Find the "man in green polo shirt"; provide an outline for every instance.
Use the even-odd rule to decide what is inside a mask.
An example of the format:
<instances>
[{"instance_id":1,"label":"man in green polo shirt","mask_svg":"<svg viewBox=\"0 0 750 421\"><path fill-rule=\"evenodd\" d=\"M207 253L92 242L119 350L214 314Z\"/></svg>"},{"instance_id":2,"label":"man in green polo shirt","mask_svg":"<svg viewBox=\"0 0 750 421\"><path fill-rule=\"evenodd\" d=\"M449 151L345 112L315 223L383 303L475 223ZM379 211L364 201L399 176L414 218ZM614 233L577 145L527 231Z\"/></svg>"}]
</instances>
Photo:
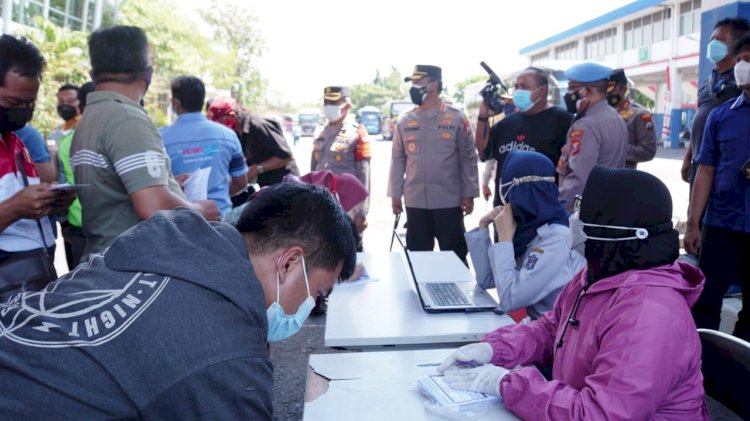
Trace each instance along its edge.
<instances>
[{"instance_id":1,"label":"man in green polo shirt","mask_svg":"<svg viewBox=\"0 0 750 421\"><path fill-rule=\"evenodd\" d=\"M83 210L82 219L86 243L83 260L91 254L103 251L119 234L160 210L168 210L185 207L199 211L207 220L220 220L220 213L214 201L188 202L172 174L170 160L164 150L159 132L140 104L150 84L153 70L149 62L148 40L143 30L136 27L116 26L111 28L98 30L89 37L89 50L92 68L91 74L97 90L88 96L86 112L77 127L70 153L76 183L83 186L76 188Z\"/></svg>"}]
</instances>

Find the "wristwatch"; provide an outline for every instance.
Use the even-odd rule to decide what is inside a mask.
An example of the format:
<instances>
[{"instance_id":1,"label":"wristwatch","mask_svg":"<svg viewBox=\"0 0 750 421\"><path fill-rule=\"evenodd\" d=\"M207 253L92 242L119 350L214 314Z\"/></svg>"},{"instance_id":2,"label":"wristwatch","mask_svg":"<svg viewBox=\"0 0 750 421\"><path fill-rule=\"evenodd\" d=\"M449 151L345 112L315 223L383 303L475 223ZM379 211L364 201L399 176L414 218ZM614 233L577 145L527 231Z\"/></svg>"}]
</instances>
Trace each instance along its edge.
<instances>
[{"instance_id":1,"label":"wristwatch","mask_svg":"<svg viewBox=\"0 0 750 421\"><path fill-rule=\"evenodd\" d=\"M256 165L257 173L260 174L261 174L265 172L265 169L263 165L262 164L258 164Z\"/></svg>"}]
</instances>

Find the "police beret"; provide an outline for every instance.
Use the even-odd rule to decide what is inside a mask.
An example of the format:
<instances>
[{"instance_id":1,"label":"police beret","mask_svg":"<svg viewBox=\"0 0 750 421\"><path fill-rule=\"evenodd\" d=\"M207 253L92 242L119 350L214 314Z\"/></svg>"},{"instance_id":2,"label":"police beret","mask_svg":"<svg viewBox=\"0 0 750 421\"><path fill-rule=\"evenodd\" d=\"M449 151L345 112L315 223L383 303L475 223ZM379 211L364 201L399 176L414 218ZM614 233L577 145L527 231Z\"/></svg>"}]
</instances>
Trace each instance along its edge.
<instances>
[{"instance_id":1,"label":"police beret","mask_svg":"<svg viewBox=\"0 0 750 421\"><path fill-rule=\"evenodd\" d=\"M324 88L324 100L331 101L337 101L343 97L350 97L350 93L348 88L340 86L329 86Z\"/></svg>"},{"instance_id":2,"label":"police beret","mask_svg":"<svg viewBox=\"0 0 750 421\"><path fill-rule=\"evenodd\" d=\"M608 80L612 73L612 69L606 66L596 63L588 62L575 65L565 71L565 77L569 80L584 83L588 83L605 80Z\"/></svg>"},{"instance_id":3,"label":"police beret","mask_svg":"<svg viewBox=\"0 0 750 421\"><path fill-rule=\"evenodd\" d=\"M617 85L626 85L628 84L628 80L624 71L624 69L619 68L614 70L613 70L609 80Z\"/></svg>"},{"instance_id":4,"label":"police beret","mask_svg":"<svg viewBox=\"0 0 750 421\"><path fill-rule=\"evenodd\" d=\"M440 67L431 65L416 65L411 76L405 77L404 82L410 82L419 80L424 77L429 77L433 79L440 80L442 79L442 72Z\"/></svg>"}]
</instances>

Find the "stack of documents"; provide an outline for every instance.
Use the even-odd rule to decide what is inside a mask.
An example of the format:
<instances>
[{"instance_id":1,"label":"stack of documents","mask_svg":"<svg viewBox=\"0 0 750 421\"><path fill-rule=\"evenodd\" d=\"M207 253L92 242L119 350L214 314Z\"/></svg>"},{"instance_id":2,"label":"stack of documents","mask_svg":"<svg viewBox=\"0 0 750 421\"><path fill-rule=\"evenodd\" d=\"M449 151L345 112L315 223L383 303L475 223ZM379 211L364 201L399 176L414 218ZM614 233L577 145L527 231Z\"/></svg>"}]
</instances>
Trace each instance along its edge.
<instances>
[{"instance_id":1,"label":"stack of documents","mask_svg":"<svg viewBox=\"0 0 750 421\"><path fill-rule=\"evenodd\" d=\"M443 380L443 377L439 375L430 375L422 377L417 380L417 386L421 393L425 395L433 404L439 407L449 408L455 411L465 412L480 411L485 409L490 405L501 402L499 397L474 392L451 389Z\"/></svg>"}]
</instances>

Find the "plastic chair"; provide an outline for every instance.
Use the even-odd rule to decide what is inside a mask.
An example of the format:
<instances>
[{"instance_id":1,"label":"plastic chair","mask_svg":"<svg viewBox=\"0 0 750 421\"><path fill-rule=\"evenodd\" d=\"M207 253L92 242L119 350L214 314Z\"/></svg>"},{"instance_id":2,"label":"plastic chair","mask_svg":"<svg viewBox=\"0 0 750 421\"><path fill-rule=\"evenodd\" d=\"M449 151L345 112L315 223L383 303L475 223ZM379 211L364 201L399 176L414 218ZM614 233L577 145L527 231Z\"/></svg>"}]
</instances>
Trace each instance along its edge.
<instances>
[{"instance_id":1,"label":"plastic chair","mask_svg":"<svg viewBox=\"0 0 750 421\"><path fill-rule=\"evenodd\" d=\"M702 345L702 370L704 378L704 387L706 394L722 404L743 419L750 419L750 343L722 332L708 329L698 329Z\"/></svg>"}]
</instances>

